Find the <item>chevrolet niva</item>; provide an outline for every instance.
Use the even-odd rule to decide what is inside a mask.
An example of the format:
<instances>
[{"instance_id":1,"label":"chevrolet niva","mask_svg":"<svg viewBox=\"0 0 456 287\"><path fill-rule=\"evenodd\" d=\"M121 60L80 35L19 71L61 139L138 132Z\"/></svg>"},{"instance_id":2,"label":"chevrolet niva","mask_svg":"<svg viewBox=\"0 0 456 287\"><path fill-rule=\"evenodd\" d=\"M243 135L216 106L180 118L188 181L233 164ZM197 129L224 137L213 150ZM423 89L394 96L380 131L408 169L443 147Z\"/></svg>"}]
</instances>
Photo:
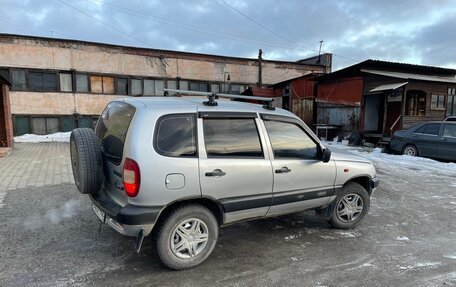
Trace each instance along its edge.
<instances>
[{"instance_id":1,"label":"chevrolet niva","mask_svg":"<svg viewBox=\"0 0 456 287\"><path fill-rule=\"evenodd\" d=\"M314 209L335 228L351 228L361 222L369 210L371 193L377 188L379 182L373 164L365 158L347 153L331 152L297 116L285 110L272 108L269 101L264 105L234 101L214 101L220 95L208 94L209 100L172 97L126 98L115 100L109 103L99 118L95 130L80 128L72 132L70 141L71 159L75 183L79 191L90 196L93 211L102 222L125 236L136 237L135 246L138 253L145 236L153 235L159 257L166 267L177 270L194 267L203 262L212 253L218 238L218 227L235 222L298 212Z\"/></svg>"}]
</instances>

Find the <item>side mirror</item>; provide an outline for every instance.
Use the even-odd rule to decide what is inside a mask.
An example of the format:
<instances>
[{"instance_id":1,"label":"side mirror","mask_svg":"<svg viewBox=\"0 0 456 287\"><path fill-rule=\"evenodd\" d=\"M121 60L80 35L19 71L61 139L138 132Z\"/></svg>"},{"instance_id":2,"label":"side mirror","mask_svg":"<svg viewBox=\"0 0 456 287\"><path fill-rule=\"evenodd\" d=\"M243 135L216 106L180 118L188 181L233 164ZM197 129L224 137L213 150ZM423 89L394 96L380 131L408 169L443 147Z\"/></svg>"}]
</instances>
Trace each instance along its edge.
<instances>
[{"instance_id":1,"label":"side mirror","mask_svg":"<svg viewBox=\"0 0 456 287\"><path fill-rule=\"evenodd\" d=\"M322 161L325 163L329 162L329 161L331 157L331 150L327 149L329 148L324 148L326 149L323 149L322 157Z\"/></svg>"}]
</instances>

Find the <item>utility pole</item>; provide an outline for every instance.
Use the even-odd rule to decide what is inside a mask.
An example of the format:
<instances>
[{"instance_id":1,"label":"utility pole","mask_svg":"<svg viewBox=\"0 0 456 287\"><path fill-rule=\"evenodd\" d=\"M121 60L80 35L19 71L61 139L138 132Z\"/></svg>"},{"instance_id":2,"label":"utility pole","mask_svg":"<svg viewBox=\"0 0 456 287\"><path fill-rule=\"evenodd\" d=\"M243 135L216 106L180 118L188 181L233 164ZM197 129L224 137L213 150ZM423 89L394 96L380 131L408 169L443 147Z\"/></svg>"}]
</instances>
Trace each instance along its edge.
<instances>
[{"instance_id":1,"label":"utility pole","mask_svg":"<svg viewBox=\"0 0 456 287\"><path fill-rule=\"evenodd\" d=\"M258 87L261 87L262 85L262 59L263 61L262 57L262 53L263 53L262 49L259 49L258 59L259 63L259 70Z\"/></svg>"},{"instance_id":2,"label":"utility pole","mask_svg":"<svg viewBox=\"0 0 456 287\"><path fill-rule=\"evenodd\" d=\"M318 64L320 64L321 56L321 50L323 42L323 40L320 40L319 42L320 44L318 56Z\"/></svg>"}]
</instances>

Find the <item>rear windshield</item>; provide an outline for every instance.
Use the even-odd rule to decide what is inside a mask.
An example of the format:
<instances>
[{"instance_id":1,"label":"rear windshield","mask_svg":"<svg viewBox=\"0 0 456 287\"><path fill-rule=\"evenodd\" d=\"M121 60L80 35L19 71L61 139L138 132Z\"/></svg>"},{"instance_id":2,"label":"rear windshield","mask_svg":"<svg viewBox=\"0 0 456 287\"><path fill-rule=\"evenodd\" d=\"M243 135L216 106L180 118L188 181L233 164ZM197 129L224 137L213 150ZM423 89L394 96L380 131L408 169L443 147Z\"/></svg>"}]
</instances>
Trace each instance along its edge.
<instances>
[{"instance_id":1,"label":"rear windshield","mask_svg":"<svg viewBox=\"0 0 456 287\"><path fill-rule=\"evenodd\" d=\"M99 119L96 126L96 134L102 143L103 152L107 159L117 165L121 163L125 141L125 140L129 126L135 112L135 108L128 104L120 102L111 102L105 109Z\"/></svg>"}]
</instances>

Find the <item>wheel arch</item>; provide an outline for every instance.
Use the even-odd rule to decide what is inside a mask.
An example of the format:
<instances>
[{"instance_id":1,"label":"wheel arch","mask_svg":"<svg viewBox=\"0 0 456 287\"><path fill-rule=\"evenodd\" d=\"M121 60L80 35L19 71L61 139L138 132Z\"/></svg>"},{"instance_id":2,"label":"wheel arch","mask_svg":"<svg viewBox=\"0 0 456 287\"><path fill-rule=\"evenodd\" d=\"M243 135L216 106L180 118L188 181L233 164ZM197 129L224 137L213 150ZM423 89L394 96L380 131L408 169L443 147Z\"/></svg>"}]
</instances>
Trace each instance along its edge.
<instances>
[{"instance_id":1,"label":"wheel arch","mask_svg":"<svg viewBox=\"0 0 456 287\"><path fill-rule=\"evenodd\" d=\"M371 195L372 189L370 185L371 177L366 175L363 175L349 179L347 182L345 182L343 186L346 186L348 183L353 182L354 182L360 185L364 188L365 188L369 195Z\"/></svg>"},{"instance_id":2,"label":"wheel arch","mask_svg":"<svg viewBox=\"0 0 456 287\"><path fill-rule=\"evenodd\" d=\"M214 199L205 197L200 197L194 198L185 199L173 202L165 207L160 213L155 223L154 229L156 229L155 227L160 225L171 213L175 209L185 205L194 204L198 204L203 206L209 209L213 213L217 220L219 226L223 224L225 215L224 210L222 206L219 202Z\"/></svg>"}]
</instances>

